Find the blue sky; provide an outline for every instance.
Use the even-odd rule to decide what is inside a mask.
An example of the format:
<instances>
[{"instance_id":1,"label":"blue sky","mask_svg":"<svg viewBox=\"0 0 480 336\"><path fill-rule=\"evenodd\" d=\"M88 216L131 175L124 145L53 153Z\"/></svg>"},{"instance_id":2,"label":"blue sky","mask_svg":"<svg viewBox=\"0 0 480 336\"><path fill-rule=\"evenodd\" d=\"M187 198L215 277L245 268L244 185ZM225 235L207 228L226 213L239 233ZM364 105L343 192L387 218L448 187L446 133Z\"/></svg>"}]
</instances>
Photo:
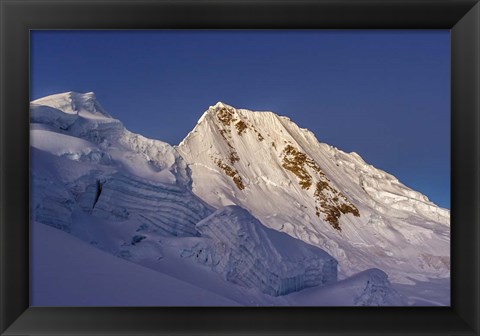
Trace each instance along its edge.
<instances>
[{"instance_id":1,"label":"blue sky","mask_svg":"<svg viewBox=\"0 0 480 336\"><path fill-rule=\"evenodd\" d=\"M394 175L406 185L425 194L439 206L450 208L450 35L448 30L416 31L352 31L346 30L286 31L34 31L31 35L31 99L66 91L95 92L102 106L132 131L177 145L193 127L200 116L209 106L221 101L236 107L257 110L269 110L289 117L301 127L305 127L314 132L319 140L348 152L356 151L369 163Z\"/></svg>"}]
</instances>

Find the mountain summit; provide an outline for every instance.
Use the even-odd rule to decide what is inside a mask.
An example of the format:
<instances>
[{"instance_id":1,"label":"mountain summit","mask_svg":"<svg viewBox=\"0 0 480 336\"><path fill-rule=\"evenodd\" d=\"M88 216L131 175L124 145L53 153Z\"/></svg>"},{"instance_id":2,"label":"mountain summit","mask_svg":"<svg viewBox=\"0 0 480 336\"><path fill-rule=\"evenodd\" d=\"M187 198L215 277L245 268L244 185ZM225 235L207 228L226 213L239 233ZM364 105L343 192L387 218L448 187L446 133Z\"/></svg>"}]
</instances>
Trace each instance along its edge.
<instances>
[{"instance_id":1,"label":"mountain summit","mask_svg":"<svg viewBox=\"0 0 480 336\"><path fill-rule=\"evenodd\" d=\"M91 92L85 93L67 92L52 95L35 100L30 103L33 105L44 106L60 110L65 113L93 117L91 116L110 118L111 117L103 108L96 99L95 93Z\"/></svg>"},{"instance_id":2,"label":"mountain summit","mask_svg":"<svg viewBox=\"0 0 480 336\"><path fill-rule=\"evenodd\" d=\"M269 112L257 112L236 108L219 102L204 113L195 127L179 145L177 149L192 169L193 192L215 208L235 204L247 209L266 226L282 232L329 251L339 262L340 275L347 276L370 267L377 267L387 272L394 280L409 283L408 277L423 281L427 277L443 277L449 275L450 260L449 253L449 211L438 207L425 196L405 186L393 176L368 164L357 153L347 153L326 144L320 143L312 132L300 128L288 118Z\"/></svg>"}]
</instances>

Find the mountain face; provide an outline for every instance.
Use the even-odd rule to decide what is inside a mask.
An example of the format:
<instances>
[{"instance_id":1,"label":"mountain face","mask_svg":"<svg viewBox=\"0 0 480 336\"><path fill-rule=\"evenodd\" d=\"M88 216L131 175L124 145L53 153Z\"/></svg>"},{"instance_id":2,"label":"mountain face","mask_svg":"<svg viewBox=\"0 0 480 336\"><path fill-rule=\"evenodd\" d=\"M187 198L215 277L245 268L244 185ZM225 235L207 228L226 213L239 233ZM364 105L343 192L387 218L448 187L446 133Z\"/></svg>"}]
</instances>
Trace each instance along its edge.
<instances>
[{"instance_id":1,"label":"mountain face","mask_svg":"<svg viewBox=\"0 0 480 336\"><path fill-rule=\"evenodd\" d=\"M234 204L245 208L266 226L328 251L339 263L340 278L374 267L384 270L393 281L407 283L412 279L421 280L448 277L450 266L449 246L450 242L450 215L448 210L437 207L425 196L403 185L395 177L368 164L357 153L346 153L326 144L320 143L312 132L300 128L288 118L279 116L271 112L254 112L218 103L204 113L195 127L179 145L178 150L192 171L193 192L209 204L216 208Z\"/></svg>"},{"instance_id":2,"label":"mountain face","mask_svg":"<svg viewBox=\"0 0 480 336\"><path fill-rule=\"evenodd\" d=\"M103 109L92 93L83 94L68 92L34 100L30 105L31 149L31 225L45 234L50 231L37 227L45 224L60 230L88 244L76 246L87 255L101 255L88 249L97 249L157 271L177 287L199 287L205 294L205 304L218 301L218 296L241 305L404 305L405 301L388 280L406 283L409 278L417 281L449 277L449 211L437 207L424 196L406 187L392 176L367 164L355 153L348 154L317 141L311 132L299 128L287 118L270 113L241 110L219 103L205 111L192 132L177 147L132 133ZM62 235L53 235L49 243L58 243L60 249L67 245L60 242ZM131 272L127 264L120 263L116 272ZM54 284L35 283L35 288L55 288ZM55 256L52 261L64 266L67 261ZM60 277L46 276L49 281Z\"/></svg>"}]
</instances>

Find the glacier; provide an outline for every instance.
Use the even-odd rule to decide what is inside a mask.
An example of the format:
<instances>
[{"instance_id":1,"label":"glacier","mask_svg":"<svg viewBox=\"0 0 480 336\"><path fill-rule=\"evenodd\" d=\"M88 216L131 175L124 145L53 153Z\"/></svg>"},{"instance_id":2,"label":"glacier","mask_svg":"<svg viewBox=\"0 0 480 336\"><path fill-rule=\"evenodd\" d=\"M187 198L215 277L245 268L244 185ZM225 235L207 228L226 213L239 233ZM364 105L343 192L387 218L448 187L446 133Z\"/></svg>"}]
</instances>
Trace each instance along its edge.
<instances>
[{"instance_id":1,"label":"glacier","mask_svg":"<svg viewBox=\"0 0 480 336\"><path fill-rule=\"evenodd\" d=\"M122 222L137 223L137 229L141 227L160 234L189 235L195 234L195 223L212 212L213 208L207 205L191 192L189 188L191 181L186 163L172 146L160 141L148 139L130 132L124 128L120 121L112 118L97 103L93 94L66 93L45 98L32 102L31 119L31 170L33 195L32 204L34 219L70 231L71 219L70 215L77 207L97 218Z\"/></svg>"},{"instance_id":2,"label":"glacier","mask_svg":"<svg viewBox=\"0 0 480 336\"><path fill-rule=\"evenodd\" d=\"M330 294L336 293L338 305L404 305L406 301L392 284L389 278L404 284L448 276L449 211L437 207L424 196L404 186L393 177L368 165L355 153L348 154L317 141L309 131L300 129L287 118L272 113L238 110L221 102L212 106L202 115L193 131L177 146L130 132L98 103L94 93L65 92L35 100L30 104L31 190L31 227L47 225L79 240L78 249L107 261L91 248L127 260L118 267L127 271L130 262L204 290L208 302L220 302L221 296L234 305L333 305ZM60 257L50 261L60 273L66 262ZM301 293L315 293L307 301ZM50 231L41 228L42 236ZM52 280L53 276L37 277Z\"/></svg>"},{"instance_id":3,"label":"glacier","mask_svg":"<svg viewBox=\"0 0 480 336\"><path fill-rule=\"evenodd\" d=\"M283 295L309 287L325 285L337 281L337 261L323 251L287 235L265 227L247 211L237 206L228 206L219 209L209 216L197 223L196 227L201 237L181 254L185 257L194 258L197 262L209 265L212 269L221 274L228 281L250 288L257 288L263 292L274 296Z\"/></svg>"}]
</instances>

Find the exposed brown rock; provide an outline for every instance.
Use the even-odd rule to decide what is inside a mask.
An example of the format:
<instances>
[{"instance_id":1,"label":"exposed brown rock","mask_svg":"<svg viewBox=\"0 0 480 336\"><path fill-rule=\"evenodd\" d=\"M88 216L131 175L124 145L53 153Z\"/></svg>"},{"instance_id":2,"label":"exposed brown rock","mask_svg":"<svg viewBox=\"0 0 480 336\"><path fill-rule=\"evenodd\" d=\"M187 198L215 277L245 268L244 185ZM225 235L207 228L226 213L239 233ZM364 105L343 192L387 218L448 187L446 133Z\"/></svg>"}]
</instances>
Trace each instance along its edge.
<instances>
[{"instance_id":1,"label":"exposed brown rock","mask_svg":"<svg viewBox=\"0 0 480 336\"><path fill-rule=\"evenodd\" d=\"M235 151L231 152L230 151L229 160L232 165L233 164L236 162L240 161L240 159L238 155Z\"/></svg>"},{"instance_id":2,"label":"exposed brown rock","mask_svg":"<svg viewBox=\"0 0 480 336\"><path fill-rule=\"evenodd\" d=\"M342 231L338 221L342 214L350 213L357 217L360 216L358 209L351 203L343 193L331 186L330 181L315 161L291 145L287 145L283 151L283 159L282 166L294 174L299 180L299 185L304 189L308 190L312 184L315 177L316 181L314 195L316 205L315 208L316 214L319 218L323 214L325 219L335 230ZM306 168L313 170L313 175Z\"/></svg>"},{"instance_id":3,"label":"exposed brown rock","mask_svg":"<svg viewBox=\"0 0 480 336\"><path fill-rule=\"evenodd\" d=\"M320 204L321 208L317 208L316 216L320 217L319 211L325 215L325 219L334 228L341 231L341 228L339 224L339 219L342 214L350 213L357 217L360 216L358 209L347 199L345 195L331 186L328 181L321 181L317 182L314 194L316 201ZM332 194L338 196L331 197Z\"/></svg>"},{"instance_id":4,"label":"exposed brown rock","mask_svg":"<svg viewBox=\"0 0 480 336\"><path fill-rule=\"evenodd\" d=\"M265 140L264 139L262 135L258 132L256 130L258 140L261 141Z\"/></svg>"},{"instance_id":5,"label":"exposed brown rock","mask_svg":"<svg viewBox=\"0 0 480 336\"><path fill-rule=\"evenodd\" d=\"M225 108L225 107L217 110L217 114L216 114L219 121L222 122L223 125L228 126L229 126L231 122L236 120L234 117L234 111L231 109Z\"/></svg>"},{"instance_id":6,"label":"exposed brown rock","mask_svg":"<svg viewBox=\"0 0 480 336\"><path fill-rule=\"evenodd\" d=\"M234 182L239 189L242 190L245 188L241 177L238 172L228 165L223 162L219 159L214 159L214 161L217 165L220 168L224 171L227 176L231 177Z\"/></svg>"},{"instance_id":7,"label":"exposed brown rock","mask_svg":"<svg viewBox=\"0 0 480 336\"><path fill-rule=\"evenodd\" d=\"M353 204L351 205L345 204L345 203L340 205L340 211L344 214L350 213L354 215L356 217L360 217L360 214L358 210Z\"/></svg>"},{"instance_id":8,"label":"exposed brown rock","mask_svg":"<svg viewBox=\"0 0 480 336\"><path fill-rule=\"evenodd\" d=\"M248 128L244 121L240 120L235 125L235 126L237 130L238 135L242 135L240 134L245 133L247 128Z\"/></svg>"},{"instance_id":9,"label":"exposed brown rock","mask_svg":"<svg viewBox=\"0 0 480 336\"><path fill-rule=\"evenodd\" d=\"M231 164L235 164L234 163L239 161L240 159L235 149L231 143L231 138L230 129L226 129L222 128L219 127L219 131L222 137L223 138L230 149L229 157L228 158ZM226 120L226 117L223 119ZM219 119L220 121L220 116Z\"/></svg>"},{"instance_id":10,"label":"exposed brown rock","mask_svg":"<svg viewBox=\"0 0 480 336\"><path fill-rule=\"evenodd\" d=\"M290 145L287 145L283 151L283 156L284 154L282 165L284 168L290 171L298 177L300 186L304 189L309 189L312 184L312 177L305 168L305 165L307 158L306 154L300 152Z\"/></svg>"}]
</instances>

